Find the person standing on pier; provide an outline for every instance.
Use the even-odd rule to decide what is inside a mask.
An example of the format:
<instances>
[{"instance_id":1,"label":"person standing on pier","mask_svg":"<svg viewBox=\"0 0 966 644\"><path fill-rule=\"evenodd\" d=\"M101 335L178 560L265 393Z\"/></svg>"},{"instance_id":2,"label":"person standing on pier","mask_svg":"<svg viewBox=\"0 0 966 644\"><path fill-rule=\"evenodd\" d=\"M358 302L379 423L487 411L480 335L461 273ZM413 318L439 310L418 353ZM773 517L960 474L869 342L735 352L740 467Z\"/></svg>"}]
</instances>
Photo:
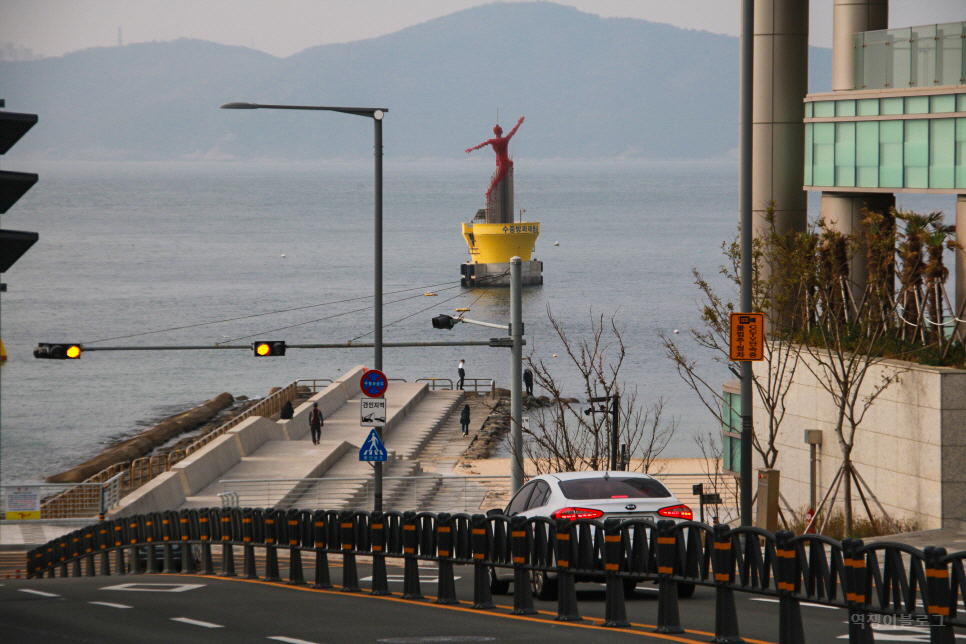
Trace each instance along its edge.
<instances>
[{"instance_id":1,"label":"person standing on pier","mask_svg":"<svg viewBox=\"0 0 966 644\"><path fill-rule=\"evenodd\" d=\"M323 417L321 412L318 408L318 403L313 403L313 407L310 413L309 420L313 444L317 445L320 443L321 433L321 429L323 425Z\"/></svg>"},{"instance_id":2,"label":"person standing on pier","mask_svg":"<svg viewBox=\"0 0 966 644\"><path fill-rule=\"evenodd\" d=\"M459 379L457 389L462 390L464 389L465 371L465 360L461 359L458 366L458 373Z\"/></svg>"},{"instance_id":3,"label":"person standing on pier","mask_svg":"<svg viewBox=\"0 0 966 644\"><path fill-rule=\"evenodd\" d=\"M526 388L526 392L528 396L533 396L533 375L531 370L528 368L523 371L523 381Z\"/></svg>"},{"instance_id":4,"label":"person standing on pier","mask_svg":"<svg viewBox=\"0 0 966 644\"><path fill-rule=\"evenodd\" d=\"M460 420L463 438L468 436L468 432L470 420L470 407L467 403L461 412Z\"/></svg>"}]
</instances>

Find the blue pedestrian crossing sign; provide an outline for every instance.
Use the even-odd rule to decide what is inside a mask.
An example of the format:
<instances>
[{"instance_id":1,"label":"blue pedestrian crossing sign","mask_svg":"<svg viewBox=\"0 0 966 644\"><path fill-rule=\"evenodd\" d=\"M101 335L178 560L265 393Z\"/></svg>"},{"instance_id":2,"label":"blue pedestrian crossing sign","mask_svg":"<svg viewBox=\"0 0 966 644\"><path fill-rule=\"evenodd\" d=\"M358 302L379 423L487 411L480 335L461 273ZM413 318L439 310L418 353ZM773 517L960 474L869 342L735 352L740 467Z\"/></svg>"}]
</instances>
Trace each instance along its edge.
<instances>
[{"instance_id":1,"label":"blue pedestrian crossing sign","mask_svg":"<svg viewBox=\"0 0 966 644\"><path fill-rule=\"evenodd\" d=\"M377 433L376 429L372 429L365 442L359 451L359 461L382 462L388 461L388 452L384 444Z\"/></svg>"}]
</instances>

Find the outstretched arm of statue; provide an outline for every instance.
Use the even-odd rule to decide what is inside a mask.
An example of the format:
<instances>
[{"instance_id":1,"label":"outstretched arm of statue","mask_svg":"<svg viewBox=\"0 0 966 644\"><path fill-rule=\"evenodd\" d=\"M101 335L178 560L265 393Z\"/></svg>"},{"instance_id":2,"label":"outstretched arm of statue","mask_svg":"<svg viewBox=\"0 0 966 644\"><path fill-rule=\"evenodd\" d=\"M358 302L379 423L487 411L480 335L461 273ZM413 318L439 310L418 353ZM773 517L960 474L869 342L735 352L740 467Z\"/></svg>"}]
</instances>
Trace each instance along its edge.
<instances>
[{"instance_id":1,"label":"outstretched arm of statue","mask_svg":"<svg viewBox=\"0 0 966 644\"><path fill-rule=\"evenodd\" d=\"M468 153L472 152L472 151L480 149L492 143L492 139L483 142L473 147L466 149L465 152Z\"/></svg>"},{"instance_id":2,"label":"outstretched arm of statue","mask_svg":"<svg viewBox=\"0 0 966 644\"><path fill-rule=\"evenodd\" d=\"M524 117L520 117L520 118L517 123L507 135L507 136L504 138L509 139L514 136L514 135L520 126L524 121Z\"/></svg>"}]
</instances>

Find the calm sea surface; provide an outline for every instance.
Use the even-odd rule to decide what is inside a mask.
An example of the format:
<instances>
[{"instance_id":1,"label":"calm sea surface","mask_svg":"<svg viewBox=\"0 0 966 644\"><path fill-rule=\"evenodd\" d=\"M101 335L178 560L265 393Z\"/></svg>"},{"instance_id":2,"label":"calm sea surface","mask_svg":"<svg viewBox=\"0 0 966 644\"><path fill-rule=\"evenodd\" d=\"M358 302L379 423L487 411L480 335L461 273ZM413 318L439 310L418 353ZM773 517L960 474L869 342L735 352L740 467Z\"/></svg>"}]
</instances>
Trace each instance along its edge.
<instances>
[{"instance_id":1,"label":"calm sea surface","mask_svg":"<svg viewBox=\"0 0 966 644\"><path fill-rule=\"evenodd\" d=\"M0 370L0 472L3 483L34 482L89 458L110 443L225 391L253 398L300 378L334 378L351 365L371 364L372 350L292 350L282 359L255 359L249 351L87 352L80 361L35 360L31 353L38 342L77 341L93 346L243 344L258 339L283 339L290 343L371 341L371 298L372 286L372 163L270 163L44 164L20 162L16 169L39 172L42 180L3 217L3 228L38 231L41 239L4 277L9 289L2 297L2 336L10 358ZM713 275L721 261L720 244L734 236L737 220L737 169L735 163L516 162L516 207L527 209L523 219L543 222L534 257L544 261L545 286L526 288L523 301L528 347L544 358L563 352L546 319L549 306L574 339L590 331L591 312L617 315L629 353L620 374L646 400L664 396L681 425L668 456L696 456L692 434L716 430L712 420L664 357L657 334L698 324L698 308L691 267ZM471 290L459 288L459 266L468 256L459 227L480 209L492 166L487 162L387 162L385 168L385 278L384 340L484 339L500 332L466 325L449 332L432 330L430 317L471 305L473 319L507 323L508 289ZM502 387L509 385L509 351L485 347L384 349L384 369L391 378L454 377L458 360L465 357L469 377L494 377ZM192 325L288 309L299 310L201 326ZM576 380L560 356L561 375L579 396Z\"/></svg>"}]
</instances>

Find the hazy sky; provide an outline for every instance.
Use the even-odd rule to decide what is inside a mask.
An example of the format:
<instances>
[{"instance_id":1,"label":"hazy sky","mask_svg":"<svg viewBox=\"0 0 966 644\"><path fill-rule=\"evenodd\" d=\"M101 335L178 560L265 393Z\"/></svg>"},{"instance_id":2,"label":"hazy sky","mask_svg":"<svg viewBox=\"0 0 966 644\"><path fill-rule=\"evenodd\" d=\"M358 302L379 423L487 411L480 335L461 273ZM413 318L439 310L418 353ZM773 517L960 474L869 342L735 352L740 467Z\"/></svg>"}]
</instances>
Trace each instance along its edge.
<instances>
[{"instance_id":1,"label":"hazy sky","mask_svg":"<svg viewBox=\"0 0 966 644\"><path fill-rule=\"evenodd\" d=\"M493 0L0 0L0 44L10 43L31 48L35 54L54 56L88 47L117 45L119 26L124 44L156 40L165 41L185 36L226 44L248 46L281 57L321 44L345 42L379 36L473 6L487 4ZM725 34L738 35L741 0L555 0L559 3L606 17L632 17ZM966 20L966 0L892 0L890 24L905 26ZM811 0L811 38L814 45L830 47L832 0Z\"/></svg>"}]
</instances>

